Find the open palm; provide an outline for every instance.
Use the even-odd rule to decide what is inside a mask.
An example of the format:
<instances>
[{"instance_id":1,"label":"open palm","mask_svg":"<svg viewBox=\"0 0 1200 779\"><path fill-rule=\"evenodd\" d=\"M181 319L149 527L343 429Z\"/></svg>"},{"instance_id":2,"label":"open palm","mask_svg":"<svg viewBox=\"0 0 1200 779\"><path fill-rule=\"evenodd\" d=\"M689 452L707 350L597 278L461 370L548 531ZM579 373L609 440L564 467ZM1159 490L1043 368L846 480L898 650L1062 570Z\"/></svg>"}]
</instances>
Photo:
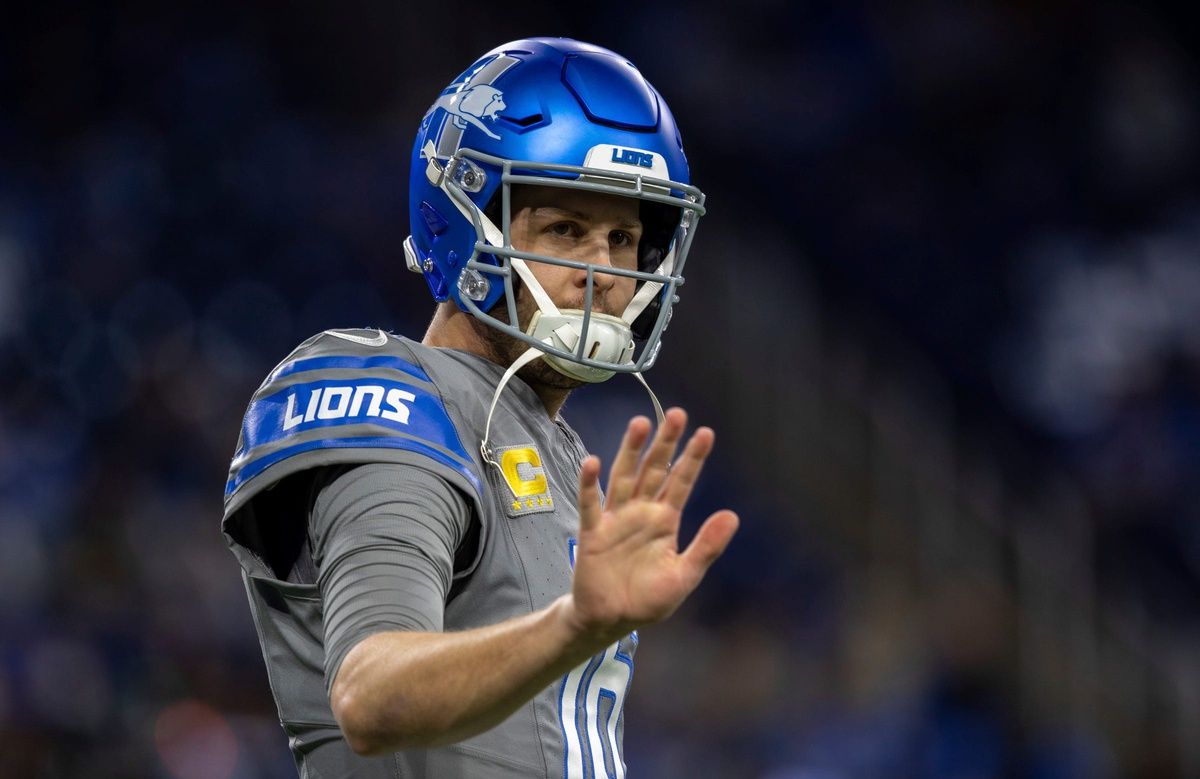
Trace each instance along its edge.
<instances>
[{"instance_id":1,"label":"open palm","mask_svg":"<svg viewBox=\"0 0 1200 779\"><path fill-rule=\"evenodd\" d=\"M708 568L721 555L739 526L737 515L724 509L709 516L685 551L679 552L678 535L682 511L714 443L713 430L702 427L693 434L676 464L670 465L688 418L682 409L672 408L643 456L642 451L650 432L650 420L637 416L630 422L610 471L607 500L601 505L599 483L600 459L589 456L581 468L579 496L580 526L572 591L576 618L586 631L612 641L643 625L660 621L672 614L700 582Z\"/></svg>"}]
</instances>

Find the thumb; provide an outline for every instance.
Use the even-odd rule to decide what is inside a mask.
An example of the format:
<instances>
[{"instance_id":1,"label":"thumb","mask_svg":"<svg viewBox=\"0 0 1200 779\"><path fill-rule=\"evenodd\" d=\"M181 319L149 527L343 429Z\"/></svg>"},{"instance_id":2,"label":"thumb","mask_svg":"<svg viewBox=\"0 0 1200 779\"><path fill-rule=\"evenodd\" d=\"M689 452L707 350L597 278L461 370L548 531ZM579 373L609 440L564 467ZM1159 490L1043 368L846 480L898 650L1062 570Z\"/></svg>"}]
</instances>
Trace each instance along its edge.
<instances>
[{"instance_id":1,"label":"thumb","mask_svg":"<svg viewBox=\"0 0 1200 779\"><path fill-rule=\"evenodd\" d=\"M697 581L726 549L737 530L740 522L737 514L729 510L721 510L711 515L703 524L692 541L681 555L697 573Z\"/></svg>"}]
</instances>

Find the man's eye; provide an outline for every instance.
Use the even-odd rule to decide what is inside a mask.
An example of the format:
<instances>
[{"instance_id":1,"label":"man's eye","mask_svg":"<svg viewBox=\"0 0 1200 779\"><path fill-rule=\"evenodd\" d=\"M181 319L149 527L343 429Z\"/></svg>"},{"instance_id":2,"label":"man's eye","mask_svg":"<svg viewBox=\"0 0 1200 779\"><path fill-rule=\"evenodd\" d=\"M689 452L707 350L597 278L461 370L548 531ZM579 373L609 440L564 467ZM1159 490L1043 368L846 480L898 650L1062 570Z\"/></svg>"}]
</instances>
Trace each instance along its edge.
<instances>
[{"instance_id":1,"label":"man's eye","mask_svg":"<svg viewBox=\"0 0 1200 779\"><path fill-rule=\"evenodd\" d=\"M615 231L610 234L610 240L614 246L629 246L634 244L633 237L628 233L621 231Z\"/></svg>"},{"instance_id":2,"label":"man's eye","mask_svg":"<svg viewBox=\"0 0 1200 779\"><path fill-rule=\"evenodd\" d=\"M569 222L559 222L551 225L547 230L552 234L564 237L574 235L575 231L575 226Z\"/></svg>"}]
</instances>

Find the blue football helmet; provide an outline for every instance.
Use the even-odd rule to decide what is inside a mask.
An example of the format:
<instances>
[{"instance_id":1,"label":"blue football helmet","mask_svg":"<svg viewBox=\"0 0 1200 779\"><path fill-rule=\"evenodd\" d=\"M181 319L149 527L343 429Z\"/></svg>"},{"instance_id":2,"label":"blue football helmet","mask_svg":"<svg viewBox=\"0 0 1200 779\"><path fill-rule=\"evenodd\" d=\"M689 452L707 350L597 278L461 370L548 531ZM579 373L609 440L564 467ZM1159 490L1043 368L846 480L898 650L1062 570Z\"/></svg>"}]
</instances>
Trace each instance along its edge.
<instances>
[{"instance_id":1,"label":"blue football helmet","mask_svg":"<svg viewBox=\"0 0 1200 779\"><path fill-rule=\"evenodd\" d=\"M660 95L628 60L606 49L564 38L533 38L506 43L483 56L442 91L421 122L413 149L410 185L411 234L403 244L409 269L423 274L436 300L452 300L460 309L530 345L556 370L583 381L604 381L616 372L639 373L653 365L681 283L687 254L704 207L704 194L690 183L689 170L674 118ZM533 185L585 190L638 199L643 228L637 271L605 267L601 272L635 278L638 290L620 317L592 311L594 267L578 261L523 252L512 247L510 229L512 185ZM583 310L558 309L528 268L534 261L581 269L588 272ZM524 331L519 327L514 276L528 288L539 309ZM492 314L503 300L508 321Z\"/></svg>"}]
</instances>

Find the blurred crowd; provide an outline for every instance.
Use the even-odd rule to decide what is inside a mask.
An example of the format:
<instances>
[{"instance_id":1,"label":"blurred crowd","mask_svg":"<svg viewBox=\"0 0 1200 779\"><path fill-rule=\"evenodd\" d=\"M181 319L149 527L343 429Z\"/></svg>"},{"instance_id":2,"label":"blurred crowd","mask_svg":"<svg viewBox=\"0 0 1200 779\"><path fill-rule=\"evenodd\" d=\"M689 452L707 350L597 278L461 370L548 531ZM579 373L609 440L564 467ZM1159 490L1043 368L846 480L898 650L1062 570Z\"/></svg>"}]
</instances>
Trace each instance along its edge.
<instances>
[{"instance_id":1,"label":"blurred crowd","mask_svg":"<svg viewBox=\"0 0 1200 779\"><path fill-rule=\"evenodd\" d=\"M418 13L397 3L27 4L0 38L0 512L0 776L249 779L296 776L274 709L236 563L219 536L223 482L247 399L268 371L300 340L329 327L377 326L419 338L433 309L421 281L403 271L408 156L416 124L438 91L470 61L504 39L563 33L627 54L669 100L682 128L695 180L710 196L674 328L651 380L661 396L717 428L719 445L688 526L717 506L737 507L744 526L729 553L679 616L645 632L626 716L626 748L632 775L789 779L1186 776L1178 729L1102 727L1109 718L1046 721L1019 695L1012 634L1024 608L1008 584L974 577L969 566L924 571L935 584L917 588L830 528L834 515L804 478L763 486L760 476L808 444L795 418L819 418L827 437L846 442L846 462L887 479L889 471L854 454L858 397L837 379L899 342L922 363L912 382L941 397L955 441L981 430L1006 430L994 465L1004 491L1036 493L1047 468L1065 474L1085 498L1098 609L1142 620L1148 651L1193 649L1200 581L1200 181L1197 37L1171 9L1128 3L771 3L646 3L634 16L544 1L516 10L462 1ZM612 455L615 431L645 404L637 388L614 382L576 395L563 412L597 454ZM766 386L785 369L814 372L826 405L815 411L801 385ZM756 429L780 430L788 444L755 446Z\"/></svg>"}]
</instances>

